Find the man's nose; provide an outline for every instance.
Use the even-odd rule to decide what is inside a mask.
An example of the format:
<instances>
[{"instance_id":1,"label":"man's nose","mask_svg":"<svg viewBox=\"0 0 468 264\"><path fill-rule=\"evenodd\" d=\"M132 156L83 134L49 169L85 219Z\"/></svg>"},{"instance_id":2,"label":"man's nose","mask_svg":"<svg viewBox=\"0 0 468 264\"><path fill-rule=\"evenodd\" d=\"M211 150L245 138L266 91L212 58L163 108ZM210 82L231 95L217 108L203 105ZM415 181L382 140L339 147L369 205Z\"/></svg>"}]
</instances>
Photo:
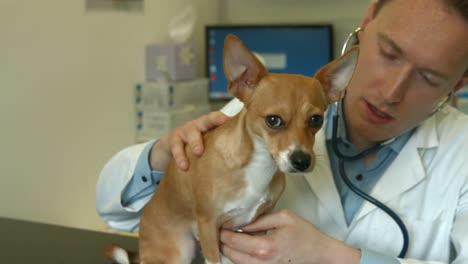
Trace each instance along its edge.
<instances>
[{"instance_id":1,"label":"man's nose","mask_svg":"<svg viewBox=\"0 0 468 264\"><path fill-rule=\"evenodd\" d=\"M381 87L381 94L383 99L385 103L389 104L393 104L401 102L404 98L409 87L410 80L412 71L411 67L408 65L402 65L396 69L393 69L388 75L386 85L383 87Z\"/></svg>"}]
</instances>

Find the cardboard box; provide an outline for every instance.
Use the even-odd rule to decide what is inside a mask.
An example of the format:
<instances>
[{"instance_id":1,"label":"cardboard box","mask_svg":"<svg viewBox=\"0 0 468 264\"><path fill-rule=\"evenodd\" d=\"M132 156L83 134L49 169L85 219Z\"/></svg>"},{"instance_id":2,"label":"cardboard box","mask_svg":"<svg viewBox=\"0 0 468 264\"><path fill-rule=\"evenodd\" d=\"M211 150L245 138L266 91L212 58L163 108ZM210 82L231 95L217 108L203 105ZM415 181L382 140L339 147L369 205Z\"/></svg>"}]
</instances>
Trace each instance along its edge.
<instances>
[{"instance_id":1,"label":"cardboard box","mask_svg":"<svg viewBox=\"0 0 468 264\"><path fill-rule=\"evenodd\" d=\"M198 79L196 80L177 82L169 82L165 81L149 82L140 83L135 85L135 98L137 106L140 108L151 111L175 109L183 107L187 105L203 105L208 104L208 79Z\"/></svg>"},{"instance_id":2,"label":"cardboard box","mask_svg":"<svg viewBox=\"0 0 468 264\"><path fill-rule=\"evenodd\" d=\"M194 79L197 75L197 61L193 45L189 43L179 44L153 44L147 45L145 50L146 80L150 81L163 80L174 81Z\"/></svg>"},{"instance_id":3,"label":"cardboard box","mask_svg":"<svg viewBox=\"0 0 468 264\"><path fill-rule=\"evenodd\" d=\"M137 113L137 142L142 142L161 137L167 133L191 120L192 120L210 112L212 108L207 104L203 105L187 105L181 108L177 109L163 111L159 110L159 111L144 110L140 109Z\"/></svg>"}]
</instances>

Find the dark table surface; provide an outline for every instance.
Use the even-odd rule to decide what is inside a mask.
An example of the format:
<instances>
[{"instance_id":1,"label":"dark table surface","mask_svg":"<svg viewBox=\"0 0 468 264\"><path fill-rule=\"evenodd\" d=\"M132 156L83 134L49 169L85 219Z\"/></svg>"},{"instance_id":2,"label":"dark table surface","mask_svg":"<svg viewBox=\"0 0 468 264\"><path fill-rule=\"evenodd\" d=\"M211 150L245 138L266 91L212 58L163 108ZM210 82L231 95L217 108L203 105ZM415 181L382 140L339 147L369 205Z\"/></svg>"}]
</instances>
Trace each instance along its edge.
<instances>
[{"instance_id":1,"label":"dark table surface","mask_svg":"<svg viewBox=\"0 0 468 264\"><path fill-rule=\"evenodd\" d=\"M112 243L116 243L128 250L136 251L138 247L138 241L137 237L111 233L86 230L54 225L4 218L0 218L0 264L107 264L110 262L104 259L104 248ZM193 263L204 263L202 258L198 256Z\"/></svg>"},{"instance_id":2,"label":"dark table surface","mask_svg":"<svg viewBox=\"0 0 468 264\"><path fill-rule=\"evenodd\" d=\"M60 226L37 223L11 219L0 218L0 263L11 264L80 264L99 264L110 263L104 259L103 250L106 246L112 243L116 243L130 250L136 250L138 246L138 242L136 237L126 236L115 234L78 229Z\"/></svg>"}]
</instances>

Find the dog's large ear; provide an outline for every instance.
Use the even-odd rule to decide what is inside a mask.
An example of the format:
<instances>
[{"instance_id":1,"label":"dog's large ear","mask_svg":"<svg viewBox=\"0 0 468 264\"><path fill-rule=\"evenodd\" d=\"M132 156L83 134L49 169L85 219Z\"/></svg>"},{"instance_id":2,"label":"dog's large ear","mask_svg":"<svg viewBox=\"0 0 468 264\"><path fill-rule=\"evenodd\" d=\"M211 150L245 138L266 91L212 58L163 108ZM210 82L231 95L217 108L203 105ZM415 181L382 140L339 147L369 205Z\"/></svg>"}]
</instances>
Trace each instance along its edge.
<instances>
[{"instance_id":1,"label":"dog's large ear","mask_svg":"<svg viewBox=\"0 0 468 264\"><path fill-rule=\"evenodd\" d=\"M327 96L329 103L335 102L340 99L352 78L358 57L359 53L359 48L356 46L351 49L339 58L329 63L317 71L315 78L319 80L323 87Z\"/></svg>"},{"instance_id":2,"label":"dog's large ear","mask_svg":"<svg viewBox=\"0 0 468 264\"><path fill-rule=\"evenodd\" d=\"M224 49L223 53L224 59L224 69L225 75L228 81L228 89L231 94L239 99L244 103L248 102L253 91L262 78L268 74L268 71L255 55L246 48L240 39L231 34L226 37L224 44Z\"/></svg>"}]
</instances>

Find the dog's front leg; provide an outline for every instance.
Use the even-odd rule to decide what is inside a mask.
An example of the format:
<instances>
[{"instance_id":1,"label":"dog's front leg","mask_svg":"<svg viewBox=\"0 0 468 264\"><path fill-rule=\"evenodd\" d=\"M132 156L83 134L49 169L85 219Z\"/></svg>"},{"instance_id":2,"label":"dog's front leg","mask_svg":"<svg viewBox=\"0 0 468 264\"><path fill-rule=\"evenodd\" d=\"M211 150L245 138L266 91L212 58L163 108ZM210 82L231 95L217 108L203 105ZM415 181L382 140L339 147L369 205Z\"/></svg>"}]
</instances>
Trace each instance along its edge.
<instances>
[{"instance_id":1,"label":"dog's front leg","mask_svg":"<svg viewBox=\"0 0 468 264\"><path fill-rule=\"evenodd\" d=\"M212 216L203 216L198 216L197 221L200 242L204 257L207 264L221 264L221 257L219 249L219 227L217 223L216 218Z\"/></svg>"}]
</instances>

